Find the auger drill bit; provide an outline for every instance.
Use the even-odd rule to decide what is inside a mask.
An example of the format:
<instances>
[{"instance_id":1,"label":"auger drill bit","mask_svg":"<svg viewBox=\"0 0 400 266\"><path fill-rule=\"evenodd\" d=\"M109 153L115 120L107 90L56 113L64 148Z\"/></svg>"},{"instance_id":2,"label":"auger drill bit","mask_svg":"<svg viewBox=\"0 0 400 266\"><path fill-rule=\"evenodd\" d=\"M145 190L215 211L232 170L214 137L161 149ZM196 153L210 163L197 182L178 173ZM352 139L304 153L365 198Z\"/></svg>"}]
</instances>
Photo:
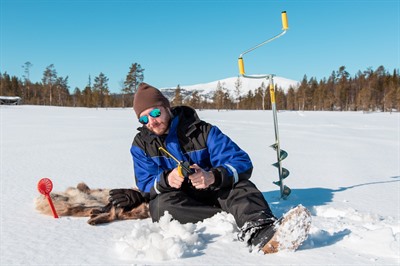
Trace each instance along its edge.
<instances>
[{"instance_id":1,"label":"auger drill bit","mask_svg":"<svg viewBox=\"0 0 400 266\"><path fill-rule=\"evenodd\" d=\"M269 85L271 104L272 108L274 125L275 137L275 143L270 146L276 151L277 155L277 162L272 165L278 167L279 180L272 183L279 186L280 190L281 198L285 199L291 194L291 189L285 185L284 186L283 180L289 175L289 171L285 168L282 167L282 161L289 155L285 150L281 150L280 148L279 133L278 126L277 111L275 97L275 87L273 81L273 75L269 75Z\"/></svg>"}]
</instances>

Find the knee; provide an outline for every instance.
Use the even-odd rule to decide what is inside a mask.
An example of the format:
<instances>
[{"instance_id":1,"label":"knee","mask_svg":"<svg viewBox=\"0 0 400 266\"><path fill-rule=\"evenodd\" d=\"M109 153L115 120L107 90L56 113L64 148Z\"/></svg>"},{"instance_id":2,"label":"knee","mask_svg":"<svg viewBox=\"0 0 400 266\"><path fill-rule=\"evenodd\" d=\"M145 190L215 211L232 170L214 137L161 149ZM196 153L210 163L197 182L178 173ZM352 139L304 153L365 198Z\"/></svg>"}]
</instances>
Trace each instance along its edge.
<instances>
[{"instance_id":1,"label":"knee","mask_svg":"<svg viewBox=\"0 0 400 266\"><path fill-rule=\"evenodd\" d=\"M167 199L170 197L169 193L164 193L157 195L154 199L149 202L149 211L153 222L158 222L163 215L164 215L166 211L170 211L170 210L172 206L169 200Z\"/></svg>"},{"instance_id":2,"label":"knee","mask_svg":"<svg viewBox=\"0 0 400 266\"><path fill-rule=\"evenodd\" d=\"M234 189L236 188L239 189L243 188L250 189L248 188L253 189L257 189L257 188L254 183L253 183L249 180L240 180L239 182L235 184Z\"/></svg>"},{"instance_id":3,"label":"knee","mask_svg":"<svg viewBox=\"0 0 400 266\"><path fill-rule=\"evenodd\" d=\"M161 209L162 201L161 202L159 196L157 196L157 197L150 201L149 204L149 211L153 222L158 222L163 215L164 211L164 208Z\"/></svg>"}]
</instances>

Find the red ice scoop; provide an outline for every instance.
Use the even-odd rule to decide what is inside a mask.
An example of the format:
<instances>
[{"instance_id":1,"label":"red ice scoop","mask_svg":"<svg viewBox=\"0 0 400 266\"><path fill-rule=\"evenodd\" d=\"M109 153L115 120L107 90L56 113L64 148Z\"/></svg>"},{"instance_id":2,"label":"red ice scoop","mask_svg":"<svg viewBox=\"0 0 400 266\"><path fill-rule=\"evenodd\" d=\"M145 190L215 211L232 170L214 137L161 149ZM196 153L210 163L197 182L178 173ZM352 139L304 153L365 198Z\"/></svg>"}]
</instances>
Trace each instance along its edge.
<instances>
[{"instance_id":1,"label":"red ice scoop","mask_svg":"<svg viewBox=\"0 0 400 266\"><path fill-rule=\"evenodd\" d=\"M38 189L40 193L44 195L47 199L53 214L54 218L59 218L56 211L51 198L50 196L50 192L52 191L53 186L52 181L48 178L42 178L38 183Z\"/></svg>"}]
</instances>

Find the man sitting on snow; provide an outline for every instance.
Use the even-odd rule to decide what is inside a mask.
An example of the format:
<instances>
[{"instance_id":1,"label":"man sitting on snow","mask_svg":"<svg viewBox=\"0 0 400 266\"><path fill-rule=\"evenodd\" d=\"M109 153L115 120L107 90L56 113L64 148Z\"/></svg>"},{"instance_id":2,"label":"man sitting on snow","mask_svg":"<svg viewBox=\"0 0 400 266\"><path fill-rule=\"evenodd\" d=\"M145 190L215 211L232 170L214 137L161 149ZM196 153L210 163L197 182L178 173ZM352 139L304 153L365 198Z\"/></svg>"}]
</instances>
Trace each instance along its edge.
<instances>
[{"instance_id":1,"label":"man sitting on snow","mask_svg":"<svg viewBox=\"0 0 400 266\"><path fill-rule=\"evenodd\" d=\"M199 119L195 110L189 107L181 106L171 108L168 99L164 97L159 90L145 83L141 83L134 98L134 110L142 126L134 139L131 149L133 159L136 184L141 192L130 189L115 189L110 191L110 202L117 207L131 209L145 201L149 202L150 215L154 222L159 221L160 217L167 211L177 220L182 223L195 223L211 217L219 212L224 211L233 215L240 230L238 237L242 241L246 241L248 245L255 246L265 253L270 253L279 251L278 231L275 225L277 221L262 194L250 180L253 166L248 154L244 151L217 127ZM292 244L288 249L295 249L305 238ZM179 164L171 156L178 160Z\"/></svg>"}]
</instances>

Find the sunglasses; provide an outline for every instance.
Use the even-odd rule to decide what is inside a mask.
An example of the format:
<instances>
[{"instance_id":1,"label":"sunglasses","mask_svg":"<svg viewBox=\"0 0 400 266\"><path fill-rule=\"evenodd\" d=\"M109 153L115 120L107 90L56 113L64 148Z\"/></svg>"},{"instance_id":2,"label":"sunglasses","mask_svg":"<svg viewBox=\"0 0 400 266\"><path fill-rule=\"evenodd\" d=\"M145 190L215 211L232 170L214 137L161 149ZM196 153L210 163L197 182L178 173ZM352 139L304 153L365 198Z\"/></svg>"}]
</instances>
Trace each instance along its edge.
<instances>
[{"instance_id":1,"label":"sunglasses","mask_svg":"<svg viewBox=\"0 0 400 266\"><path fill-rule=\"evenodd\" d=\"M158 108L157 108L150 111L149 116L153 117L154 118L160 117L161 113L161 110ZM148 115L144 115L139 118L139 122L143 124L144 125L145 125L149 122L149 118Z\"/></svg>"}]
</instances>

